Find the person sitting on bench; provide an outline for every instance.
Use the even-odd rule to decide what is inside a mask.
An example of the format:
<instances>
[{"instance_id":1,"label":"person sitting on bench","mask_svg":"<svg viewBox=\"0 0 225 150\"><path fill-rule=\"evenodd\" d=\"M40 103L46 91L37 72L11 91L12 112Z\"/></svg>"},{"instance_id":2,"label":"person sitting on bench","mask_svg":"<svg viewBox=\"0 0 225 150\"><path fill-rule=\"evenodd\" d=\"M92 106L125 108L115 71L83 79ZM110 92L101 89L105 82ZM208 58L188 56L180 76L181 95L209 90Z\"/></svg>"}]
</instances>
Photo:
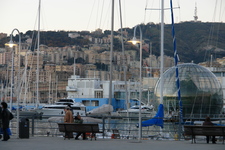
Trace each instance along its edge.
<instances>
[{"instance_id":1,"label":"person sitting on bench","mask_svg":"<svg viewBox=\"0 0 225 150\"><path fill-rule=\"evenodd\" d=\"M75 123L77 123L82 124L83 122L83 120L79 114L79 111L75 117ZM86 135L86 133L84 132L78 132L75 138L75 140L79 140L78 136L79 137L82 133L83 135L83 140L87 140Z\"/></svg>"},{"instance_id":2,"label":"person sitting on bench","mask_svg":"<svg viewBox=\"0 0 225 150\"><path fill-rule=\"evenodd\" d=\"M203 126L213 126L214 125L211 121L210 117L206 117L205 121L203 122ZM215 136L212 136L212 143L215 144L216 144L216 140ZM206 136L207 143L209 143L210 136Z\"/></svg>"}]
</instances>

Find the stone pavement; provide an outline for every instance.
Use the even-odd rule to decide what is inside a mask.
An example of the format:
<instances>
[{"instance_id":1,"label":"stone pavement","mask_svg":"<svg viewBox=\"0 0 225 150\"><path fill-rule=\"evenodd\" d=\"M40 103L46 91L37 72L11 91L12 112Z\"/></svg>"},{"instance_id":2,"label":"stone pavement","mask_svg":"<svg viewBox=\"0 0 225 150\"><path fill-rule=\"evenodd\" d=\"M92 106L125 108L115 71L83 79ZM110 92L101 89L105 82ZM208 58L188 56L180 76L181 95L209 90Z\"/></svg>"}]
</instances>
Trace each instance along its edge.
<instances>
[{"instance_id":1,"label":"stone pavement","mask_svg":"<svg viewBox=\"0 0 225 150\"><path fill-rule=\"evenodd\" d=\"M98 138L95 142L95 140L76 140L72 139L68 140L67 138L65 141L63 137L31 137L28 139L17 139L16 137L12 136L10 140L5 142L0 140L0 150L64 150L119 150L225 150L225 144L222 143L222 141L218 141L217 144L206 144L206 142L202 140L198 140L196 144L191 144L191 141L187 140L182 140L178 141L172 140L141 140L140 144L137 140L117 139L102 139Z\"/></svg>"}]
</instances>

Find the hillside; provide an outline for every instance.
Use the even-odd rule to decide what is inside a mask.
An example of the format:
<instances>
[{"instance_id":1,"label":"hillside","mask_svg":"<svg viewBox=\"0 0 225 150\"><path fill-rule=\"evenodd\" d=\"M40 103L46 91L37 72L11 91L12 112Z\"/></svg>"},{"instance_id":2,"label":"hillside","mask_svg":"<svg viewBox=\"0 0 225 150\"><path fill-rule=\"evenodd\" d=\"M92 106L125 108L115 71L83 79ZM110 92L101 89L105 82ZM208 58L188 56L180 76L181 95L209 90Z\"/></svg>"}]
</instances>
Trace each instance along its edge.
<instances>
[{"instance_id":1,"label":"hillside","mask_svg":"<svg viewBox=\"0 0 225 150\"><path fill-rule=\"evenodd\" d=\"M190 22L182 22L184 23L175 24L175 33L177 44L177 49L179 57L182 62L191 62L192 60L197 63L209 60L210 54L213 54L214 58L217 58L225 56L225 23L212 23ZM160 24L148 24L142 26L143 33L144 37L152 42L153 54L160 55ZM164 49L164 54L173 57L173 49L171 25L165 25Z\"/></svg>"},{"instance_id":2,"label":"hillside","mask_svg":"<svg viewBox=\"0 0 225 150\"><path fill-rule=\"evenodd\" d=\"M183 22L181 23L175 24L175 32L177 43L177 49L179 57L182 62L189 62L193 61L197 63L209 60L210 55L212 54L214 58L220 58L225 56L225 23L213 23L191 22ZM109 36L111 31L107 30L100 34L77 31L45 31L41 32L41 44L54 47L61 47L69 45L78 45L81 47L91 44L90 41L84 38L85 35L88 35L100 38ZM160 54L160 24L148 23L150 24L140 24L142 30L144 42L146 43L152 42L152 54L159 56ZM173 57L173 49L171 28L171 24L166 24L165 27L164 50L165 55ZM24 41L29 37L33 37L33 31L27 31L24 35L22 32L22 41ZM75 39L70 39L67 34L71 32L78 32L81 36ZM121 44L119 40L115 39L114 45L115 51L121 50ZM128 33L128 38L133 38L133 28L124 28ZM0 47L4 47L4 44L9 41L9 36L8 39L4 38L0 40ZM126 50L136 48L126 44L125 45ZM143 51L143 57L147 57L150 53ZM120 31L116 31L114 35L119 35ZM18 42L18 35L13 39ZM136 35L139 36L139 31L138 29Z\"/></svg>"}]
</instances>

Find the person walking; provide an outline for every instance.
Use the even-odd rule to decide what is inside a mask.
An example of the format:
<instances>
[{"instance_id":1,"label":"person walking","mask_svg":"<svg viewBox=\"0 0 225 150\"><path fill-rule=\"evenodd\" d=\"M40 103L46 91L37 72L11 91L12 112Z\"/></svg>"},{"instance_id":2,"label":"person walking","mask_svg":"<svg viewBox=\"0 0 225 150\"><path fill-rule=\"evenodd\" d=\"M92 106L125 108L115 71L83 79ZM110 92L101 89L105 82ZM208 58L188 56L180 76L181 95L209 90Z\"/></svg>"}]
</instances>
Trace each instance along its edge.
<instances>
[{"instance_id":1,"label":"person walking","mask_svg":"<svg viewBox=\"0 0 225 150\"><path fill-rule=\"evenodd\" d=\"M66 106L68 107L65 107L64 112L65 110L64 123L73 123L74 121L72 112L70 111L70 107ZM73 132L65 132L65 138L73 138Z\"/></svg>"},{"instance_id":2,"label":"person walking","mask_svg":"<svg viewBox=\"0 0 225 150\"><path fill-rule=\"evenodd\" d=\"M205 121L203 122L203 126L213 126L214 125L211 121L210 117L206 117ZM212 143L215 144L216 144L216 140L215 136L212 136ZM206 140L208 144L209 142L210 136L206 136Z\"/></svg>"},{"instance_id":3,"label":"person walking","mask_svg":"<svg viewBox=\"0 0 225 150\"><path fill-rule=\"evenodd\" d=\"M8 131L10 120L10 112L7 108L8 106L6 102L1 102L2 111L1 113L1 117L0 117L2 120L2 124L3 136L3 140L1 141L7 141L11 138L10 137L8 133Z\"/></svg>"}]
</instances>

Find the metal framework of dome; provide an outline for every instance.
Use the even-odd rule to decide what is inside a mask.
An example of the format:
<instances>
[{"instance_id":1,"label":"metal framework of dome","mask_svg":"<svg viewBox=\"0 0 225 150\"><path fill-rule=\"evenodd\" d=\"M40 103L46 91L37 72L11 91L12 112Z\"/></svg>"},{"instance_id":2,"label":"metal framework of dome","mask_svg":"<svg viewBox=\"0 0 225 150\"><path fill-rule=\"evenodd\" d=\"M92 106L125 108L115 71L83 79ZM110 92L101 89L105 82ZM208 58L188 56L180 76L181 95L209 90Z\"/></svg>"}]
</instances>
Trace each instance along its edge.
<instances>
[{"instance_id":1,"label":"metal framework of dome","mask_svg":"<svg viewBox=\"0 0 225 150\"><path fill-rule=\"evenodd\" d=\"M183 64L179 64L178 66L180 83L181 99L183 106L183 117L199 117L210 116L221 113L223 105L223 96L222 89L221 85L214 74L206 68L202 66L192 63L187 63ZM175 67L173 67L164 72L163 77L164 81L163 82L163 102L165 110L165 113L171 113L178 112L179 109L177 93ZM154 93L158 104L159 103L160 93L160 84L161 80L159 79L156 85Z\"/></svg>"}]
</instances>

